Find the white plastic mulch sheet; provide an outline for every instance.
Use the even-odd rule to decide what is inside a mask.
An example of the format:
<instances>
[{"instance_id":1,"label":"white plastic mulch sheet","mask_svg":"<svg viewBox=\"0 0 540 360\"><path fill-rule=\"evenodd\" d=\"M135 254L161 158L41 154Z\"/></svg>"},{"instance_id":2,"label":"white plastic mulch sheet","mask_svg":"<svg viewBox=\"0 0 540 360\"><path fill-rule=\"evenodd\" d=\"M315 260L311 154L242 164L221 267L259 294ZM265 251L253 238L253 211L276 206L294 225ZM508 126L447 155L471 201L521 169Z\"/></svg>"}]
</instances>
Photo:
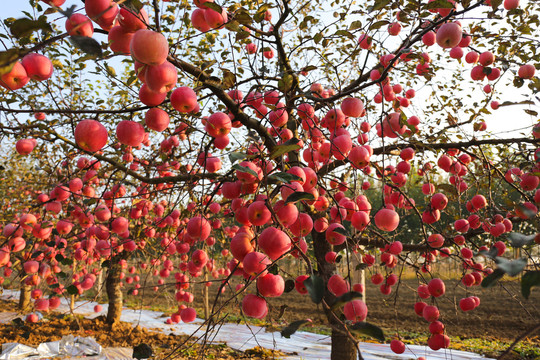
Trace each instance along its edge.
<instances>
[{"instance_id":1,"label":"white plastic mulch sheet","mask_svg":"<svg viewBox=\"0 0 540 360\"><path fill-rule=\"evenodd\" d=\"M312 360L329 359L330 355L331 343L330 337L323 335L300 331L292 335L289 339L281 337L280 332L266 332L264 327L240 324L225 324L209 331L206 337L208 341L216 343L222 342L237 350L244 350L259 346L269 349L275 349L292 355L282 357L288 360ZM429 360L443 359L448 360L492 360L477 354L463 351L444 349L437 351L433 351L426 346L408 345L406 351L399 355L392 352L388 344L359 343L364 360L413 359L422 356ZM193 334L194 338L204 338L207 329L203 326L203 320L197 319L192 323L183 323L172 325L166 325L162 313L146 310L139 310L123 309L121 321L132 323L150 329L155 329L167 334L189 335ZM96 313L92 310L97 303L89 302L76 302L74 313L83 314L88 318L94 318L107 313L107 304L102 305L103 309L101 313ZM4 299L16 299L19 295L18 291L4 290L0 297ZM61 305L57 311L69 312L69 306L63 299ZM124 354L116 358L124 358Z\"/></svg>"}]
</instances>

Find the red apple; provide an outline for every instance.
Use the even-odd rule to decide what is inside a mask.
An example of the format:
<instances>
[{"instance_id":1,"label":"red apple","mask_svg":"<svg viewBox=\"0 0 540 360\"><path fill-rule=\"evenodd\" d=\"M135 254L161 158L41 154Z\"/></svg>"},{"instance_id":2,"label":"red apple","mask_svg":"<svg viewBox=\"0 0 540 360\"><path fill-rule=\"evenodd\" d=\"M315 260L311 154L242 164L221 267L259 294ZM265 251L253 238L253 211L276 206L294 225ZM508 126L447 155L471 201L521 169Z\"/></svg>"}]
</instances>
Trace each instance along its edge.
<instances>
[{"instance_id":1,"label":"red apple","mask_svg":"<svg viewBox=\"0 0 540 360\"><path fill-rule=\"evenodd\" d=\"M135 32L130 45L132 55L134 59L144 64L154 66L159 65L166 61L169 50L168 40L160 33L144 29L142 29Z\"/></svg>"},{"instance_id":2,"label":"red apple","mask_svg":"<svg viewBox=\"0 0 540 360\"><path fill-rule=\"evenodd\" d=\"M147 127L153 130L160 132L164 131L168 126L170 122L169 116L167 112L159 108L152 108L147 111L145 115L145 123Z\"/></svg>"},{"instance_id":3,"label":"red apple","mask_svg":"<svg viewBox=\"0 0 540 360\"><path fill-rule=\"evenodd\" d=\"M16 90L21 88L28 83L30 79L24 67L20 62L16 62L10 72L3 74L0 78L0 85L9 90Z\"/></svg>"},{"instance_id":4,"label":"red apple","mask_svg":"<svg viewBox=\"0 0 540 360\"><path fill-rule=\"evenodd\" d=\"M166 61L161 64L154 66L148 66L146 70L145 76L146 84L151 91L159 93L166 93L172 90L177 83L178 73L176 67L171 63Z\"/></svg>"},{"instance_id":5,"label":"red apple","mask_svg":"<svg viewBox=\"0 0 540 360\"><path fill-rule=\"evenodd\" d=\"M144 139L145 132L143 126L139 123L134 121L128 120L123 120L117 125L116 130L116 134L119 142L125 145L136 147L140 145Z\"/></svg>"},{"instance_id":6,"label":"red apple","mask_svg":"<svg viewBox=\"0 0 540 360\"><path fill-rule=\"evenodd\" d=\"M95 120L90 119L86 119L81 121L75 128L75 139L78 145L83 149L90 152L95 152L100 150L106 145L108 138L108 133L106 128L99 122Z\"/></svg>"},{"instance_id":7,"label":"red apple","mask_svg":"<svg viewBox=\"0 0 540 360\"><path fill-rule=\"evenodd\" d=\"M190 87L185 86L177 88L173 91L170 98L171 104L176 110L183 113L187 113L191 112L196 109L198 104L197 101L197 96L195 92Z\"/></svg>"},{"instance_id":8,"label":"red apple","mask_svg":"<svg viewBox=\"0 0 540 360\"><path fill-rule=\"evenodd\" d=\"M82 14L78 13L74 13L66 20L65 27L69 35L74 36L81 36L92 37L94 32L94 28L92 23L90 19L86 16Z\"/></svg>"},{"instance_id":9,"label":"red apple","mask_svg":"<svg viewBox=\"0 0 540 360\"><path fill-rule=\"evenodd\" d=\"M455 22L450 22L442 25L437 31L436 36L436 40L437 44L443 48L453 48L459 45L462 38L462 30L461 25Z\"/></svg>"},{"instance_id":10,"label":"red apple","mask_svg":"<svg viewBox=\"0 0 540 360\"><path fill-rule=\"evenodd\" d=\"M142 7L139 12L140 13L135 13L130 10L126 8L121 8L119 12L118 21L121 26L128 32L135 32L138 30L147 28L147 24L149 24L149 18L147 12Z\"/></svg>"}]
</instances>

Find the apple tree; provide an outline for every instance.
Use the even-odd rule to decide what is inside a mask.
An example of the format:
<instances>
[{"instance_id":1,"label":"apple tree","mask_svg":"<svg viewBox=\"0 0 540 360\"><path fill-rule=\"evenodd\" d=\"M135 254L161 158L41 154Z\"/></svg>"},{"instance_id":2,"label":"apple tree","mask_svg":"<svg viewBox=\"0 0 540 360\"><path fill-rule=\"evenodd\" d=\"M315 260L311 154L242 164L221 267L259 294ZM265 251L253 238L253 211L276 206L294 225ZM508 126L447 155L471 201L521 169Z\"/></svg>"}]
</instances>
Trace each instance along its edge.
<instances>
[{"instance_id":1,"label":"apple tree","mask_svg":"<svg viewBox=\"0 0 540 360\"><path fill-rule=\"evenodd\" d=\"M52 293L77 295L100 285L97 277L105 271L109 323L119 322L122 305L122 286L134 284L130 295L141 293L141 270L158 277L156 288L173 283L180 306L169 321L193 321L191 284L212 278L223 290L235 276L244 282L234 293L246 317L263 318L269 313L266 299L294 289L319 304L332 330L332 359L357 359L357 332L385 340L376 320L369 318L361 284L353 284L351 273L365 268L384 295L400 285L400 268L409 267L418 273L419 283L414 311L426 320L430 348L437 350L450 346L436 301L445 294L445 283L432 272L432 264L446 257L463 267L461 311L471 311L480 304L481 287L494 286L501 277L521 275L525 298L540 281L537 260L537 205L540 201L536 97L540 84L535 72L540 63L537 51L540 4L534 1L372 0L360 3L349 1L245 1L33 0L19 18L5 18L0 56L1 126L5 147L17 149L19 156L33 157L49 180L35 186L27 207L4 221L0 249L0 266L10 270L17 260L27 286L37 287L43 279ZM279 264L294 255L306 271L285 281ZM34 290L35 309L51 309L59 302ZM526 256L512 260L506 251L509 246L521 248ZM397 354L405 351L397 333L390 346ZM344 274L336 269L337 252L349 266ZM215 305L205 321L213 327L219 310ZM282 332L288 336L299 327L293 324Z\"/></svg>"}]
</instances>

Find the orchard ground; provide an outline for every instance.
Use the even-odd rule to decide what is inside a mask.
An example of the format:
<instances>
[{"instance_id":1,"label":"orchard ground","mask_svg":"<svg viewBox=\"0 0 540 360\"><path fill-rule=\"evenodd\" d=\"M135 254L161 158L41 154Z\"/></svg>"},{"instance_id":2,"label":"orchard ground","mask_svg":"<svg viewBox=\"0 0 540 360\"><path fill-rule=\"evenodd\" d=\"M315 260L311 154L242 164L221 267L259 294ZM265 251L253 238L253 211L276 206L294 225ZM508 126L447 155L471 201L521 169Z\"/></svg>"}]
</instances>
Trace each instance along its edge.
<instances>
[{"instance_id":1,"label":"orchard ground","mask_svg":"<svg viewBox=\"0 0 540 360\"><path fill-rule=\"evenodd\" d=\"M481 297L480 307L466 313L460 310L457 303L465 294L464 288L458 280L454 269L438 267L440 277L444 279L448 290L443 297L436 299L436 304L440 309L447 333L451 339L451 349L475 352L495 359L522 333L538 324L540 317L540 292L534 290L529 299L525 300L520 295L520 281L509 278L494 287L486 289L475 287L468 295L475 294ZM126 323L119 324L117 329L126 336L110 337L110 327L99 318L95 321L54 314L46 315L49 321L35 324L24 324L24 329L15 325L0 325L0 339L1 343L18 342L30 345L37 345L42 342L58 340L63 335L71 334L85 336L94 336L103 347L125 346L131 347L141 343L153 344L153 350L164 357L173 349L186 341L187 336L172 336L145 330ZM416 292L418 281L415 274L404 272L400 286L394 289L390 295L381 294L379 287L371 284L367 272L366 301L368 308L368 322L378 325L384 330L388 342L398 335L404 343L424 345L428 339L427 322L415 314L413 306L417 299ZM228 322L246 322L266 327L268 331L279 331L292 321L312 319L311 325L305 326L299 330L330 334L324 314L319 306L311 302L308 295L300 295L294 290L279 298L269 299L269 314L264 320L256 320L243 316L240 312L240 303L237 299L224 306L220 316ZM126 295L126 306L136 309L145 309L163 312L163 322L178 308L173 291L159 291L157 296L148 288L143 296ZM174 356L194 356L204 352L207 358L227 359L238 358L279 358L279 353L257 349L240 352L223 345L213 345L203 351L199 346L191 344L182 346L182 350ZM505 359L540 359L540 331L536 331L519 343ZM219 285L215 283L209 287L209 300L211 309ZM203 285L194 285L192 290L197 299L204 299ZM230 298L231 291L229 287L216 303L216 309ZM192 304L197 310L198 317L204 318L204 307L202 301L196 301ZM2 311L17 311L15 305L1 302ZM361 341L376 342L368 337L361 337ZM90 292L86 298L94 299L95 293ZM239 281L235 279L232 288ZM25 339L25 332L30 336ZM509 312L511 308L517 310Z\"/></svg>"}]
</instances>

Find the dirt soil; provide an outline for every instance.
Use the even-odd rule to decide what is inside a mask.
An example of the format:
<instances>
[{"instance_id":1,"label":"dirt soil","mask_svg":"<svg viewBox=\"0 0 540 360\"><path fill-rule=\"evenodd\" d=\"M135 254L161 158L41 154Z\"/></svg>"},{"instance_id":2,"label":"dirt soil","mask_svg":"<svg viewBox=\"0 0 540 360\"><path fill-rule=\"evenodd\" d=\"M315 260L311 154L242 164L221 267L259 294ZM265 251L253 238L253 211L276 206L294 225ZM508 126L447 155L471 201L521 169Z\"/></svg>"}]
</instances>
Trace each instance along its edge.
<instances>
[{"instance_id":1,"label":"dirt soil","mask_svg":"<svg viewBox=\"0 0 540 360\"><path fill-rule=\"evenodd\" d=\"M504 282L490 289L478 287L468 288L469 292L457 281L446 280L446 295L433 301L441 311L441 321L446 325L446 332L449 336L464 340L474 338L512 342L517 336L540 323L540 289L533 289L531 296L527 301L521 296L519 282ZM67 334L94 336L103 347L131 347L141 343L151 344L155 352L163 355L186 341L186 337L169 335L145 330L129 324L121 324L112 329L104 323L102 318L91 320L69 317L49 316L49 321L37 324L7 325L0 325L0 342L19 342L31 345L36 345L44 341L54 341ZM415 314L413 306L417 300L416 291L418 280L403 280L397 290L397 299L395 286L391 295L383 296L375 285L367 284L368 321L384 329L387 337L391 338L398 334L405 340L418 334L428 335L428 322ZM295 290L276 299L269 299L269 316L258 325L267 326L269 330L279 330L294 320L312 319L314 330L328 331L321 307L313 303L307 295L300 295ZM229 359L238 358L264 359L273 358L276 354L259 349L243 352L233 350L223 345L211 347L205 358ZM141 304L143 308L155 309L157 303L161 309L169 307L173 313L177 308L173 297L163 293L157 296L146 296ZM219 316L230 315L229 320L241 322L247 320L240 315L240 298L231 301ZM480 306L467 313L462 312L456 304L464 297L478 294L481 300ZM191 344L182 346L183 351L180 357L176 352L173 359L196 359L202 352L199 346ZM197 300L193 304L201 318L203 314L201 287L189 289L194 293ZM526 341L540 348L540 330L530 334ZM0 307L1 311L15 311L14 303L1 302ZM218 287L210 286L209 297L211 307ZM227 290L217 305L230 297L231 291ZM493 357L499 354L487 351L486 354ZM515 353L510 359L520 359Z\"/></svg>"},{"instance_id":2,"label":"dirt soil","mask_svg":"<svg viewBox=\"0 0 540 360\"><path fill-rule=\"evenodd\" d=\"M197 359L198 355L204 353L206 357L226 360L241 359L269 359L273 353L269 350L257 348L247 350L243 352L234 350L224 345L216 345L208 346L202 352L202 347L189 341L188 336L170 335L152 331L129 323L119 323L112 327L106 324L103 316L91 320L80 317L66 316L56 313L46 314L46 321L41 321L37 323L30 323L16 320L9 324L0 324L0 344L11 342L19 343L35 347L41 343L60 340L63 336L71 334L77 336L93 337L103 347L132 347L142 344L148 344L156 355L153 359L162 359L169 355L176 359ZM17 311L16 303L0 300L0 311ZM181 349L171 354L172 350L177 348ZM278 351L274 355L280 355Z\"/></svg>"}]
</instances>

